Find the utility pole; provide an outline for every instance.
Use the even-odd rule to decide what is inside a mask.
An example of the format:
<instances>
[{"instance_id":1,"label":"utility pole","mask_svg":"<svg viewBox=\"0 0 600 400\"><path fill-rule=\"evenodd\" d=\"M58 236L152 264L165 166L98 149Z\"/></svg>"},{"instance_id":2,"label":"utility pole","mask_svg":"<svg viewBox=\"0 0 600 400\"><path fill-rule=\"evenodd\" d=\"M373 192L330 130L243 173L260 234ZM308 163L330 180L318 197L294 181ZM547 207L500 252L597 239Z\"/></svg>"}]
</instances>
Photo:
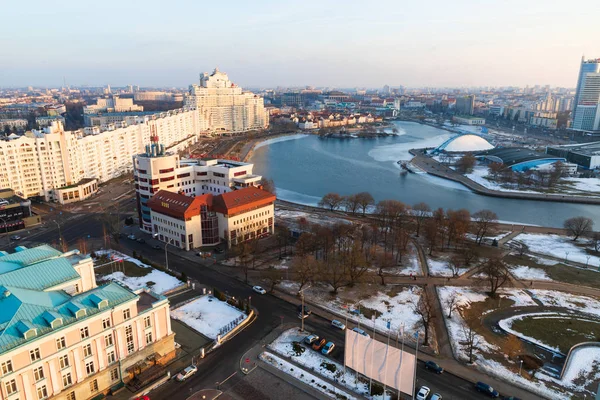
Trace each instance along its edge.
<instances>
[{"instance_id":1,"label":"utility pole","mask_svg":"<svg viewBox=\"0 0 600 400\"><path fill-rule=\"evenodd\" d=\"M310 285L299 291L299 292L301 295L301 312L300 310L301 316L301 331L304 332L304 322L305 316L304 297L304 291L312 286Z\"/></svg>"}]
</instances>

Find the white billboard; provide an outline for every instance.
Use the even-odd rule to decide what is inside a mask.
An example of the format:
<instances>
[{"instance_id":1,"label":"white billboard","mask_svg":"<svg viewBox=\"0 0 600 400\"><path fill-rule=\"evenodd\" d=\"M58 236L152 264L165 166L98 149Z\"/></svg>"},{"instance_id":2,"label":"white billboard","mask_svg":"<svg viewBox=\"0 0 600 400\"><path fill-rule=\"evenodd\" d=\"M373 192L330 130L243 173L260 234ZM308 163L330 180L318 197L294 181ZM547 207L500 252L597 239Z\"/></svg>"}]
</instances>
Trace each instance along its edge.
<instances>
[{"instance_id":1,"label":"white billboard","mask_svg":"<svg viewBox=\"0 0 600 400\"><path fill-rule=\"evenodd\" d=\"M388 345L371 338L366 337L346 328L345 345L345 360L346 366L374 380L407 394L414 393L413 381L415 369L415 355Z\"/></svg>"}]
</instances>

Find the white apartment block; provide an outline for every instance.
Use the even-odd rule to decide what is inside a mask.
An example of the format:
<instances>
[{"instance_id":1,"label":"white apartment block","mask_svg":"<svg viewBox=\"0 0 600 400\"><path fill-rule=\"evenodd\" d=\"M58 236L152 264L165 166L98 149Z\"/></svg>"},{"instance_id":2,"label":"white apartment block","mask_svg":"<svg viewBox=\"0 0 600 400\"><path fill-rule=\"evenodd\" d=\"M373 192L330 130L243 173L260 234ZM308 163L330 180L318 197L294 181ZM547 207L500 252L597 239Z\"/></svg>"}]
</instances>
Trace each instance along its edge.
<instances>
[{"instance_id":1,"label":"white apartment block","mask_svg":"<svg viewBox=\"0 0 600 400\"><path fill-rule=\"evenodd\" d=\"M197 108L204 129L217 133L238 132L267 128L269 123L268 111L265 111L263 98L250 92L243 92L242 88L230 81L227 74L220 71L216 68L212 74L204 73L200 74L200 84L191 85L186 100L186 106Z\"/></svg>"},{"instance_id":2,"label":"white apartment block","mask_svg":"<svg viewBox=\"0 0 600 400\"><path fill-rule=\"evenodd\" d=\"M28 121L25 119L0 119L0 129L4 129L5 126L8 126L13 129L24 129L27 127Z\"/></svg>"},{"instance_id":3,"label":"white apartment block","mask_svg":"<svg viewBox=\"0 0 600 400\"><path fill-rule=\"evenodd\" d=\"M196 110L180 109L158 114L136 118L135 124L119 127L112 125L101 127L90 127L75 131L65 131L60 123L56 122L41 131L28 132L22 136L13 136L0 141L0 187L11 188L18 194L24 197L42 196L46 201L56 200L55 189L75 184L86 178L95 178L100 184L132 170L132 157L143 152L145 144L150 142L151 135L157 135L170 151L176 152L196 142L201 131L198 126L198 114Z\"/></svg>"},{"instance_id":4,"label":"white apartment block","mask_svg":"<svg viewBox=\"0 0 600 400\"><path fill-rule=\"evenodd\" d=\"M183 101L183 95L178 93L173 93L157 91L146 91L142 92L134 92L134 101L161 101L172 102Z\"/></svg>"},{"instance_id":5,"label":"white apartment block","mask_svg":"<svg viewBox=\"0 0 600 400\"><path fill-rule=\"evenodd\" d=\"M88 105L83 108L84 118L84 122L86 126L90 126L91 124L89 119L91 114L92 115L103 113L142 112L143 110L143 106L136 105L133 103L133 99L127 98L120 98L117 95L105 98L100 98L96 100L96 105Z\"/></svg>"},{"instance_id":6,"label":"white apartment block","mask_svg":"<svg viewBox=\"0 0 600 400\"><path fill-rule=\"evenodd\" d=\"M153 145L146 146L146 152L133 157L133 163L140 227L147 232L152 232L152 224L150 209L147 204L148 200L156 193L161 190L179 193L192 197L207 194L217 195L229 192L233 190L251 186L259 186L262 176L253 174L253 164L235 161L223 160L181 160L177 154L165 153L164 147L153 141Z\"/></svg>"}]
</instances>

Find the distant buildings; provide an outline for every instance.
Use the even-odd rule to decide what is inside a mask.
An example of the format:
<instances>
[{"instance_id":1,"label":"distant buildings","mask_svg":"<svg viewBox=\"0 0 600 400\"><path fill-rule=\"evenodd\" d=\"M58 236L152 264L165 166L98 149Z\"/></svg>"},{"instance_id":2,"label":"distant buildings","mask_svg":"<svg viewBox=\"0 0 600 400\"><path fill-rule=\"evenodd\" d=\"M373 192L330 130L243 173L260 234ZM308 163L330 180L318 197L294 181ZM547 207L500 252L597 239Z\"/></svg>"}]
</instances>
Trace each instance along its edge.
<instances>
[{"instance_id":1,"label":"distant buildings","mask_svg":"<svg viewBox=\"0 0 600 400\"><path fill-rule=\"evenodd\" d=\"M11 129L25 130L27 128L28 122L26 119L0 119L0 130L5 129L3 128L8 127Z\"/></svg>"},{"instance_id":2,"label":"distant buildings","mask_svg":"<svg viewBox=\"0 0 600 400\"><path fill-rule=\"evenodd\" d=\"M84 117L84 122L86 126L91 126L90 117L91 116L102 113L111 113L134 112L139 112L143 111L143 106L136 105L133 103L133 99L125 98L120 98L116 95L110 97L97 99L97 104L85 106L83 109Z\"/></svg>"},{"instance_id":3,"label":"distant buildings","mask_svg":"<svg viewBox=\"0 0 600 400\"><path fill-rule=\"evenodd\" d=\"M466 96L458 97L457 96L456 101L455 109L457 114L464 115L473 115L474 111L475 103L475 95L470 95Z\"/></svg>"},{"instance_id":4,"label":"distant buildings","mask_svg":"<svg viewBox=\"0 0 600 400\"><path fill-rule=\"evenodd\" d=\"M558 146L549 146L545 149L547 154L564 158L569 162L577 164L586 169L593 169L600 168L600 142L594 142L590 143Z\"/></svg>"},{"instance_id":5,"label":"distant buildings","mask_svg":"<svg viewBox=\"0 0 600 400\"><path fill-rule=\"evenodd\" d=\"M484 125L485 123L485 118L475 117L469 117L453 116L453 121L459 124L476 126L477 125Z\"/></svg>"},{"instance_id":6,"label":"distant buildings","mask_svg":"<svg viewBox=\"0 0 600 400\"><path fill-rule=\"evenodd\" d=\"M134 93L134 101L152 101L175 102L179 102L183 101L183 94L172 93L157 91L147 91L139 92L139 91Z\"/></svg>"},{"instance_id":7,"label":"distant buildings","mask_svg":"<svg viewBox=\"0 0 600 400\"><path fill-rule=\"evenodd\" d=\"M51 115L47 116L36 117L36 124L38 124L40 128L43 128L52 125L52 122L56 121L60 122L64 127L65 123L65 118L59 115L57 115L49 116Z\"/></svg>"},{"instance_id":8,"label":"distant buildings","mask_svg":"<svg viewBox=\"0 0 600 400\"><path fill-rule=\"evenodd\" d=\"M0 323L0 363L2 375L1 399L54 399L67 400L101 398L112 388L119 389L129 378L133 367L151 357L160 365L173 358L175 354L174 334L171 330L168 299L145 289L133 292L115 283L97 286L92 259L76 250L64 253L45 245L29 249L20 246L15 254L3 253L0 257L0 312L2 316Z\"/></svg>"},{"instance_id":9,"label":"distant buildings","mask_svg":"<svg viewBox=\"0 0 600 400\"><path fill-rule=\"evenodd\" d=\"M185 101L185 105L190 108L196 108L199 112L199 121L202 129L209 130L216 133L243 132L267 128L269 123L268 113L265 109L263 98L250 92L246 92L229 80L228 75L215 68L212 74L204 73L200 74L200 84L194 84L190 86L189 93Z\"/></svg>"},{"instance_id":10,"label":"distant buildings","mask_svg":"<svg viewBox=\"0 0 600 400\"><path fill-rule=\"evenodd\" d=\"M585 60L582 58L573 107L574 109L572 129L580 131L600 131L600 59L595 59Z\"/></svg>"}]
</instances>

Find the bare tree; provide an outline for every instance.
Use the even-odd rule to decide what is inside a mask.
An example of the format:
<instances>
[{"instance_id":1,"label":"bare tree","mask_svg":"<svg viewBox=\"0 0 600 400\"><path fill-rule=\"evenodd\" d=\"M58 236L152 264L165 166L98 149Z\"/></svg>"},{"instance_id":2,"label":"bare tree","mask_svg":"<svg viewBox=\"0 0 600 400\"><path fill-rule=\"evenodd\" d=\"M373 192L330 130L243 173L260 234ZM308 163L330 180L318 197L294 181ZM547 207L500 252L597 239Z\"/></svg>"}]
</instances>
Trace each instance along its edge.
<instances>
[{"instance_id":1,"label":"bare tree","mask_svg":"<svg viewBox=\"0 0 600 400\"><path fill-rule=\"evenodd\" d=\"M465 340L461 343L464 345L469 360L468 363L473 363L473 356L474 350L479 346L480 338L475 329L480 325L481 322L479 318L473 316L471 317L466 317L463 313L463 319L466 321L462 328Z\"/></svg>"},{"instance_id":2,"label":"bare tree","mask_svg":"<svg viewBox=\"0 0 600 400\"><path fill-rule=\"evenodd\" d=\"M250 269L251 265L250 261L251 255L251 248L247 242L243 242L236 245L234 250L237 257L239 261L239 266L244 274L245 279L245 283L248 283L248 273Z\"/></svg>"},{"instance_id":3,"label":"bare tree","mask_svg":"<svg viewBox=\"0 0 600 400\"><path fill-rule=\"evenodd\" d=\"M573 241L575 241L581 236L585 236L589 234L592 230L593 226L593 221L589 218L581 216L570 218L564 221L564 227L568 232L569 234L573 236Z\"/></svg>"},{"instance_id":4,"label":"bare tree","mask_svg":"<svg viewBox=\"0 0 600 400\"><path fill-rule=\"evenodd\" d=\"M361 192L357 194L356 195L357 201L361 209L363 217L365 215L367 208L374 205L375 203L374 199L370 193L366 192Z\"/></svg>"},{"instance_id":5,"label":"bare tree","mask_svg":"<svg viewBox=\"0 0 600 400\"><path fill-rule=\"evenodd\" d=\"M291 264L290 271L295 282L299 283L299 291L303 289L306 284L313 280L314 272L315 274L314 268L316 261L313 257L306 255L308 256L297 256L293 259Z\"/></svg>"},{"instance_id":6,"label":"bare tree","mask_svg":"<svg viewBox=\"0 0 600 400\"><path fill-rule=\"evenodd\" d=\"M423 202L413 205L413 214L416 224L416 236L419 237L421 227L425 218L431 215L431 208L426 203Z\"/></svg>"},{"instance_id":7,"label":"bare tree","mask_svg":"<svg viewBox=\"0 0 600 400\"><path fill-rule=\"evenodd\" d=\"M424 330L424 340L423 345L427 346L429 342L429 335L432 321L436 318L434 302L435 300L428 290L424 289L420 297L419 301L412 303L413 310L420 318L419 324Z\"/></svg>"},{"instance_id":8,"label":"bare tree","mask_svg":"<svg viewBox=\"0 0 600 400\"><path fill-rule=\"evenodd\" d=\"M448 261L448 266L452 272L454 277L457 277L463 264L463 258L458 255L454 254Z\"/></svg>"},{"instance_id":9,"label":"bare tree","mask_svg":"<svg viewBox=\"0 0 600 400\"><path fill-rule=\"evenodd\" d=\"M343 200L342 196L336 193L329 193L325 195L324 195L320 201L318 202L319 207L328 208L332 211L339 209L341 205Z\"/></svg>"},{"instance_id":10,"label":"bare tree","mask_svg":"<svg viewBox=\"0 0 600 400\"><path fill-rule=\"evenodd\" d=\"M393 267L395 263L394 257L388 252L385 252L378 257L377 261L378 267L377 274L381 280L381 285L385 285L386 270Z\"/></svg>"},{"instance_id":11,"label":"bare tree","mask_svg":"<svg viewBox=\"0 0 600 400\"><path fill-rule=\"evenodd\" d=\"M359 280L368 270L369 265L366 261L364 253L360 250L360 244L356 239L352 244L351 249L344 254L342 254L342 261L345 265L348 272L349 285L352 286L359 281Z\"/></svg>"},{"instance_id":12,"label":"bare tree","mask_svg":"<svg viewBox=\"0 0 600 400\"><path fill-rule=\"evenodd\" d=\"M480 270L483 276L484 281L488 283L490 290L490 297L494 298L498 289L507 283L510 279L510 273L508 268L506 264L499 258L494 257L486 260L483 264Z\"/></svg>"},{"instance_id":13,"label":"bare tree","mask_svg":"<svg viewBox=\"0 0 600 400\"><path fill-rule=\"evenodd\" d=\"M269 268L265 273L265 278L268 283L268 293L272 293L277 285L282 282L281 271L278 270L274 268Z\"/></svg>"},{"instance_id":14,"label":"bare tree","mask_svg":"<svg viewBox=\"0 0 600 400\"><path fill-rule=\"evenodd\" d=\"M476 161L475 157L470 153L467 153L457 161L456 166L457 171L462 174L470 173L472 172L475 165Z\"/></svg>"},{"instance_id":15,"label":"bare tree","mask_svg":"<svg viewBox=\"0 0 600 400\"><path fill-rule=\"evenodd\" d=\"M471 245L467 244L462 248L460 253L463 259L465 266L470 266L472 263L477 261L478 257L477 253L476 253Z\"/></svg>"},{"instance_id":16,"label":"bare tree","mask_svg":"<svg viewBox=\"0 0 600 400\"><path fill-rule=\"evenodd\" d=\"M329 257L326 262L319 262L320 266L316 269L323 272L320 275L323 282L327 283L332 289L332 294L337 294L338 290L348 284L348 273L344 265L339 258L334 256L335 257Z\"/></svg>"},{"instance_id":17,"label":"bare tree","mask_svg":"<svg viewBox=\"0 0 600 400\"><path fill-rule=\"evenodd\" d=\"M476 242L479 246L486 235L490 234L498 220L497 214L490 210L485 209L476 212L472 216L474 221L474 225L476 234Z\"/></svg>"},{"instance_id":18,"label":"bare tree","mask_svg":"<svg viewBox=\"0 0 600 400\"><path fill-rule=\"evenodd\" d=\"M490 174L494 180L497 180L501 172L504 168L506 168L503 163L502 163L493 162L488 165L489 176Z\"/></svg>"},{"instance_id":19,"label":"bare tree","mask_svg":"<svg viewBox=\"0 0 600 400\"><path fill-rule=\"evenodd\" d=\"M345 196L343 199L343 205L346 211L351 213L355 215L360 206L357 196L358 195L348 195L350 196Z\"/></svg>"},{"instance_id":20,"label":"bare tree","mask_svg":"<svg viewBox=\"0 0 600 400\"><path fill-rule=\"evenodd\" d=\"M458 293L454 292L452 292L449 297L445 300L445 305L446 305L448 309L448 313L447 318L451 319L452 315L452 312L457 308L458 304Z\"/></svg>"}]
</instances>

